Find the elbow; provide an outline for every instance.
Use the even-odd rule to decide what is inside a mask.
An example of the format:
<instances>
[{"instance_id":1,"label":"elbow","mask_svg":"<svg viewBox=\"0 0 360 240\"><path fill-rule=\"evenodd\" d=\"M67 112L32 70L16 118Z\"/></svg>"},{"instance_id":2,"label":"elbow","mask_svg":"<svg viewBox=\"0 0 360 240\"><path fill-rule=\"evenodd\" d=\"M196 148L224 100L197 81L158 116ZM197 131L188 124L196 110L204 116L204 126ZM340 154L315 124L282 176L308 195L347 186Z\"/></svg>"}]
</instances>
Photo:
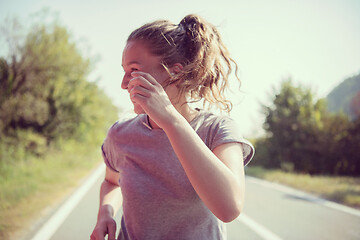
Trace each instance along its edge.
<instances>
[{"instance_id":1,"label":"elbow","mask_svg":"<svg viewBox=\"0 0 360 240\"><path fill-rule=\"evenodd\" d=\"M233 212L225 214L224 214L220 217L218 218L225 223L229 223L233 221L237 218L238 218L241 212L239 211L233 211Z\"/></svg>"},{"instance_id":2,"label":"elbow","mask_svg":"<svg viewBox=\"0 0 360 240\"><path fill-rule=\"evenodd\" d=\"M233 206L235 207L231 207L225 210L221 211L221 215L220 213L219 216L217 216L220 220L226 223L229 223L233 221L239 217L242 211L243 207L243 206L242 202L239 201L238 203Z\"/></svg>"}]
</instances>

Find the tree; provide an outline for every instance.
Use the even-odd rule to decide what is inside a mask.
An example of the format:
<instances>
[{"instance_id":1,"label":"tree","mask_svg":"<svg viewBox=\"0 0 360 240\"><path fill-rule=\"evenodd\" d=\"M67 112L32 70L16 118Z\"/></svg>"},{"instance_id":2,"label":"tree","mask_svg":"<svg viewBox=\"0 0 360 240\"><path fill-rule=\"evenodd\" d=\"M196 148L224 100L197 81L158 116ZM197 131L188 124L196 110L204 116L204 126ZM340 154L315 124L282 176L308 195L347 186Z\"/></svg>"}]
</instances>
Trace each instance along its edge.
<instances>
[{"instance_id":1,"label":"tree","mask_svg":"<svg viewBox=\"0 0 360 240\"><path fill-rule=\"evenodd\" d=\"M315 100L311 89L300 86L294 86L291 80L287 80L282 82L280 90L275 90L273 101L271 106L262 105L266 116L264 127L266 131L266 136L256 142L257 151L260 155L257 160L261 166L275 168L281 168L285 170L293 170L313 174L329 174L356 175L360 174L360 164L358 156L358 150L360 146L360 120L350 121L346 115L342 114L329 113L326 109L326 103L324 99Z\"/></svg>"},{"instance_id":2,"label":"tree","mask_svg":"<svg viewBox=\"0 0 360 240\"><path fill-rule=\"evenodd\" d=\"M347 128L339 138L337 146L337 154L333 154L337 156L337 160L336 164L334 168L334 174L345 175L360 176L360 160L359 156L360 142L360 117L351 122Z\"/></svg>"},{"instance_id":3,"label":"tree","mask_svg":"<svg viewBox=\"0 0 360 240\"><path fill-rule=\"evenodd\" d=\"M117 117L117 111L110 101L95 83L86 80L91 69L91 62L89 58L84 57L66 28L55 22L49 25L39 24L34 25L26 36L24 40L20 41L9 37L10 56L0 58L0 132L2 137L19 138L19 133L26 131L37 139L44 138L46 145L57 139L67 139L72 138L83 140L94 136L96 131L106 129ZM35 145L31 142L25 144L27 148L29 144ZM13 41L20 44L10 45Z\"/></svg>"},{"instance_id":4,"label":"tree","mask_svg":"<svg viewBox=\"0 0 360 240\"><path fill-rule=\"evenodd\" d=\"M315 101L312 93L310 89L299 86L294 86L291 80L282 81L280 91L275 95L272 106L263 106L264 112L266 116L264 127L267 133L268 139L268 148L269 156L272 167L279 167L286 165L292 164L294 169L300 171L307 171L311 173L317 172L317 168L314 163L314 159L319 159L320 153L318 148L319 144L318 132L322 127L322 123L321 119L326 107L323 100Z\"/></svg>"}]
</instances>

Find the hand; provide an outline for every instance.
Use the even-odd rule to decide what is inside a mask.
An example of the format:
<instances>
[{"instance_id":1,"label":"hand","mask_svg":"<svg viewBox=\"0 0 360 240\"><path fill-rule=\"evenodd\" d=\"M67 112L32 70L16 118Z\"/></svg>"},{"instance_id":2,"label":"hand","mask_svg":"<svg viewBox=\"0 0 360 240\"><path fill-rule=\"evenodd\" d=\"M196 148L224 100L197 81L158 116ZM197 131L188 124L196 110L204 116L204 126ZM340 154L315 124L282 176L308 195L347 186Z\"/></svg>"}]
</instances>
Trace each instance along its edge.
<instances>
[{"instance_id":1,"label":"hand","mask_svg":"<svg viewBox=\"0 0 360 240\"><path fill-rule=\"evenodd\" d=\"M167 124L171 124L175 117L179 115L169 98L168 95L163 88L150 74L142 72L134 72L131 74L133 77L129 82L128 87L130 95L131 101L140 105L144 111L160 128L164 128Z\"/></svg>"},{"instance_id":2,"label":"hand","mask_svg":"<svg viewBox=\"0 0 360 240\"><path fill-rule=\"evenodd\" d=\"M106 216L98 221L90 237L90 240L105 240L105 237L108 233L108 240L116 240L115 236L116 234L116 221L110 216Z\"/></svg>"}]
</instances>

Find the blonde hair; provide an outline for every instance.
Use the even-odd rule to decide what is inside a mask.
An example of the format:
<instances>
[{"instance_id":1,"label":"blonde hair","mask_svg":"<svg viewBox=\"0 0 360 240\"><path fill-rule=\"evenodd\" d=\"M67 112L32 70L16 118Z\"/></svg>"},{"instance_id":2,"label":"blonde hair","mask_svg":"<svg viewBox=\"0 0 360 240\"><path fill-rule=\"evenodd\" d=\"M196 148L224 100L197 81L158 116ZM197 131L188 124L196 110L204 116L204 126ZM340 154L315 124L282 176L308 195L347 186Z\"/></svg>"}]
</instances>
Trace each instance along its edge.
<instances>
[{"instance_id":1,"label":"blonde hair","mask_svg":"<svg viewBox=\"0 0 360 240\"><path fill-rule=\"evenodd\" d=\"M170 77L168 85L175 83L179 90L179 94L190 94L191 99L196 102L204 98L204 105L207 103L214 104L219 108L228 112L232 110L232 105L230 101L226 99L224 92L228 86L229 76L232 71L232 62L235 66L235 77L241 82L237 74L237 64L230 56L229 52L224 44L218 31L215 26L207 22L199 16L191 14L184 17L178 25L172 23L166 20L161 20L146 24L132 32L128 38L128 42L134 40L140 40L147 44L151 53L162 57L162 64L169 73L168 67L172 67L176 62L182 64L183 68L180 72Z\"/></svg>"}]
</instances>

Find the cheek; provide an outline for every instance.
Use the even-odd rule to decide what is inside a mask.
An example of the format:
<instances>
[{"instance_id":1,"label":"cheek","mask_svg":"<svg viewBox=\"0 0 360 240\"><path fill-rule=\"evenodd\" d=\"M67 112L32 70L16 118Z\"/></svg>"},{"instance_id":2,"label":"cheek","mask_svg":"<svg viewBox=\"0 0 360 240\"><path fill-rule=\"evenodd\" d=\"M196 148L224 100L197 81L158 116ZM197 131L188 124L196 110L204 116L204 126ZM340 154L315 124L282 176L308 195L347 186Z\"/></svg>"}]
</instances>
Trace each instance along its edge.
<instances>
[{"instance_id":1,"label":"cheek","mask_svg":"<svg viewBox=\"0 0 360 240\"><path fill-rule=\"evenodd\" d=\"M167 84L169 79L170 79L170 78L169 74L165 71L163 71L159 73L154 73L154 75L152 75L159 84L163 86Z\"/></svg>"}]
</instances>

